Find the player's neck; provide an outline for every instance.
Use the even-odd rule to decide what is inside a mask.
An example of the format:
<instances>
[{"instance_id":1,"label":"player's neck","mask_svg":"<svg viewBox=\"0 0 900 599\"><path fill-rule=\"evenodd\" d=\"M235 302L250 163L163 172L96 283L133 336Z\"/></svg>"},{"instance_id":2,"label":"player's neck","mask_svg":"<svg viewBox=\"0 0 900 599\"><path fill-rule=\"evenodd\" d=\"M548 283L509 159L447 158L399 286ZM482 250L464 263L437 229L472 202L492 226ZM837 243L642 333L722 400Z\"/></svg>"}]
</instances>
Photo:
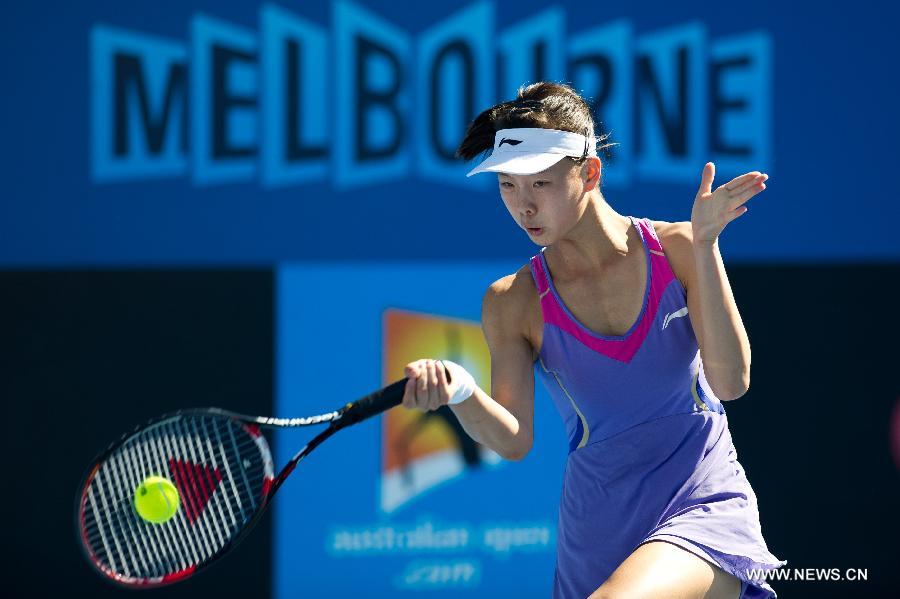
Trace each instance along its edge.
<instances>
[{"instance_id":1,"label":"player's neck","mask_svg":"<svg viewBox=\"0 0 900 599\"><path fill-rule=\"evenodd\" d=\"M599 195L586 200L586 206L578 223L562 238L553 243L552 248L547 249L553 253L558 272L567 277L576 277L582 274L601 272L617 265L635 249L633 243L629 244L629 234L632 224L629 218L619 214Z\"/></svg>"}]
</instances>

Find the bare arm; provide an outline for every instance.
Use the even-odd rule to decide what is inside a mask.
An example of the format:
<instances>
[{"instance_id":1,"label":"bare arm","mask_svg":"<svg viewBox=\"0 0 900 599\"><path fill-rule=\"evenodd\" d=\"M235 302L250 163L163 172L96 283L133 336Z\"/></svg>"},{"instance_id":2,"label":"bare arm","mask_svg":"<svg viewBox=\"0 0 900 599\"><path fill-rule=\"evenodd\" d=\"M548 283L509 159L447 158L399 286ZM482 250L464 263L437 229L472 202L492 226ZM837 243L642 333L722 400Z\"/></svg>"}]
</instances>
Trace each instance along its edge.
<instances>
[{"instance_id":1,"label":"bare arm","mask_svg":"<svg viewBox=\"0 0 900 599\"><path fill-rule=\"evenodd\" d=\"M485 445L508 460L521 460L530 451L533 439L533 407L534 381L531 345L522 332L523 308L511 288L516 275L510 275L493 283L485 294L482 305L482 326L491 354L491 380L492 398L477 386L471 398L450 406L465 430L473 439ZM414 377L420 372L413 394L408 391L404 398L404 406L422 409L436 409L447 402L449 394L446 390L446 379L440 361L430 366L425 359L408 365L407 374ZM429 389L437 388L437 400L423 402L409 396L428 397ZM423 364L419 370L410 367L416 364Z\"/></svg>"},{"instance_id":2,"label":"bare arm","mask_svg":"<svg viewBox=\"0 0 900 599\"><path fill-rule=\"evenodd\" d=\"M703 337L700 348L706 377L715 394L723 400L732 400L741 396L748 390L750 381L750 344L736 305L719 250L718 239L724 227L747 212L746 202L766 189L767 175L756 170L746 173L713 190L712 186L715 176L715 164L710 162L704 166L700 186L693 205L690 223L681 224L681 230L691 241L691 254L693 259L688 261L691 276L687 290L692 323L698 322Z\"/></svg>"},{"instance_id":3,"label":"bare arm","mask_svg":"<svg viewBox=\"0 0 900 599\"><path fill-rule=\"evenodd\" d=\"M701 357L706 378L715 395L723 400L737 399L749 390L750 380L751 350L749 340L734 298L717 242L711 243L692 243L692 254L695 267L695 277L688 292L689 313L699 312L700 327L702 331Z\"/></svg>"},{"instance_id":4,"label":"bare arm","mask_svg":"<svg viewBox=\"0 0 900 599\"><path fill-rule=\"evenodd\" d=\"M717 244L694 243L690 221L671 223L659 223L660 240L672 267L687 292L687 305L691 324L698 342L705 375L710 386L717 397L723 400L737 399L749 389L750 359L750 344L734 299Z\"/></svg>"}]
</instances>

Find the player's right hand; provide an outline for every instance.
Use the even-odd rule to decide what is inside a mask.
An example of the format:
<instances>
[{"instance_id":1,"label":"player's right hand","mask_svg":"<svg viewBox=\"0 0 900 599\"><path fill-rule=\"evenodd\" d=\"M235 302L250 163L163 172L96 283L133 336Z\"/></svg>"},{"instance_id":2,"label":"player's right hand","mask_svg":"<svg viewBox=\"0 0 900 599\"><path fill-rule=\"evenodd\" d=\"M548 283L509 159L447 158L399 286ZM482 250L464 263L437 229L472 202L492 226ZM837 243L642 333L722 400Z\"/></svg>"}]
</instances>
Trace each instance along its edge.
<instances>
[{"instance_id":1,"label":"player's right hand","mask_svg":"<svg viewBox=\"0 0 900 599\"><path fill-rule=\"evenodd\" d=\"M416 409L423 412L436 410L449 402L451 395L451 390L444 365L440 360L430 359L420 359L405 365L405 375L408 379L401 404L408 409Z\"/></svg>"}]
</instances>

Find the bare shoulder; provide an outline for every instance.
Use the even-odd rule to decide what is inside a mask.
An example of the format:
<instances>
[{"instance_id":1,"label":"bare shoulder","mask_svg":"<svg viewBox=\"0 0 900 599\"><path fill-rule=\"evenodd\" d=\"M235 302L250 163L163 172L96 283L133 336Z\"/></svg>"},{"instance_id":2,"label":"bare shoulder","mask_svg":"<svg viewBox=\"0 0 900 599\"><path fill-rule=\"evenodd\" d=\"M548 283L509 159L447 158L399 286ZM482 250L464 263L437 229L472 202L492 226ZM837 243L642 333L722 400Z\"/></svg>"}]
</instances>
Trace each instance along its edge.
<instances>
[{"instance_id":1,"label":"bare shoulder","mask_svg":"<svg viewBox=\"0 0 900 599\"><path fill-rule=\"evenodd\" d=\"M668 260L676 276L686 289L693 278L694 259L692 252L693 245L692 226L690 221L667 222L663 221L652 221L655 230Z\"/></svg>"},{"instance_id":2,"label":"bare shoulder","mask_svg":"<svg viewBox=\"0 0 900 599\"><path fill-rule=\"evenodd\" d=\"M527 339L533 346L534 317L535 313L540 314L540 305L537 291L528 263L514 273L505 276L493 282L488 288L484 296L482 307L482 322L486 336L511 336Z\"/></svg>"},{"instance_id":3,"label":"bare shoulder","mask_svg":"<svg viewBox=\"0 0 900 599\"><path fill-rule=\"evenodd\" d=\"M692 241L692 229L690 221L678 221L674 222L660 221L651 221L661 241L663 237L670 238L678 239Z\"/></svg>"},{"instance_id":4,"label":"bare shoulder","mask_svg":"<svg viewBox=\"0 0 900 599\"><path fill-rule=\"evenodd\" d=\"M536 287L528 263L514 273L505 276L493 282L486 291L484 298L484 307L489 307L494 314L502 312L505 317L510 318L522 319L538 300Z\"/></svg>"}]
</instances>

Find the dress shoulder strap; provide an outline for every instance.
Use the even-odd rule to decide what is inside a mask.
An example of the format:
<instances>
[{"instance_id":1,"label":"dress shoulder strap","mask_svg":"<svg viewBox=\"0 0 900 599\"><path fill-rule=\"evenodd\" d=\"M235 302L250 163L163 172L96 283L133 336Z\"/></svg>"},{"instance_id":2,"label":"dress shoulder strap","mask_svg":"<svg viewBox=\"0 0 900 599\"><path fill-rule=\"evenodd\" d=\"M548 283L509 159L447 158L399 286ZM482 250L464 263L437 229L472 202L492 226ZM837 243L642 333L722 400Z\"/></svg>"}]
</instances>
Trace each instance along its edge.
<instances>
[{"instance_id":1,"label":"dress shoulder strap","mask_svg":"<svg viewBox=\"0 0 900 599\"><path fill-rule=\"evenodd\" d=\"M648 218L632 218L637 223L639 232L641 233L649 251L653 254L664 256L664 252L657 234L651 220Z\"/></svg>"},{"instance_id":2,"label":"dress shoulder strap","mask_svg":"<svg viewBox=\"0 0 900 599\"><path fill-rule=\"evenodd\" d=\"M549 291L549 284L546 272L544 271L540 252L530 259L530 267L531 273L537 287L540 298L543 299L544 295Z\"/></svg>"},{"instance_id":3,"label":"dress shoulder strap","mask_svg":"<svg viewBox=\"0 0 900 599\"><path fill-rule=\"evenodd\" d=\"M647 249L651 256L651 261L653 269L653 277L657 286L661 291L671 280L676 278L674 271L664 251L654 226L649 218L635 218L639 230L646 244Z\"/></svg>"}]
</instances>

